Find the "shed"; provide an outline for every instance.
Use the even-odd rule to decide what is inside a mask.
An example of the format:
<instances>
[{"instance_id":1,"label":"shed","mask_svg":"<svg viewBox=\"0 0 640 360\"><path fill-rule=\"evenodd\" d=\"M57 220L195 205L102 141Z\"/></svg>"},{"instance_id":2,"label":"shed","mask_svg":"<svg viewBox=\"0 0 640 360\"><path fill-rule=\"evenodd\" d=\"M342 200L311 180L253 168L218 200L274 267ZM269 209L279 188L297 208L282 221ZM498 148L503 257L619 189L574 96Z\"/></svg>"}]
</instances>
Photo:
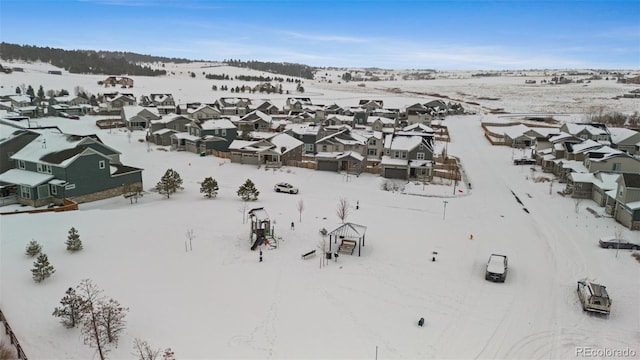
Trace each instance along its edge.
<instances>
[{"instance_id":1,"label":"shed","mask_svg":"<svg viewBox=\"0 0 640 360\"><path fill-rule=\"evenodd\" d=\"M337 228L333 230L328 233L329 237L329 250L331 253L331 240L333 239L334 244L337 243L337 238L344 239L357 239L358 247L358 256L362 255L361 254L361 246L365 246L365 237L366 227L364 226L352 223L344 223Z\"/></svg>"}]
</instances>

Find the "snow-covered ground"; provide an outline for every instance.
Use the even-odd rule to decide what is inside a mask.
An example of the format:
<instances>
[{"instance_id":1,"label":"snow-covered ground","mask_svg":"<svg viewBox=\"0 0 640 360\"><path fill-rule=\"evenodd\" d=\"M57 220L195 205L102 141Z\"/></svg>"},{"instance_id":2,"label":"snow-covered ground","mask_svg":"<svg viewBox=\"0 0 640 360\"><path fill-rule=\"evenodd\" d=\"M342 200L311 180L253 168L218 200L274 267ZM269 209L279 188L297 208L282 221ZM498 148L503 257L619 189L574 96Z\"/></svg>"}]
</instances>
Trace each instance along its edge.
<instances>
[{"instance_id":1,"label":"snow-covered ground","mask_svg":"<svg viewBox=\"0 0 640 360\"><path fill-rule=\"evenodd\" d=\"M608 217L594 217L586 208L598 209L592 201L575 202L557 194L561 184L532 180L552 176L527 166L512 166L513 150L490 145L483 136L480 122L490 118L482 109L501 108L514 113L555 113L578 119L593 104L619 111L634 111L632 99L611 99L635 87L602 80L601 85L525 86L523 78L485 78L369 83L364 88L349 84L305 81L305 96L320 104L357 105L358 99L383 99L387 107L405 107L434 97L377 90L387 86L423 93L435 93L479 103L477 115L446 117L451 137L447 152L460 158L473 188L449 184L406 184L404 193L382 191L383 178L365 173L357 177L290 167L268 170L184 152L148 151L141 132L99 130L90 116L75 120L38 118L39 125L56 125L68 133L96 134L108 145L120 150L124 164L143 168L144 189L151 190L168 167L180 172L185 189L168 199L150 191L135 205L122 197L84 204L76 212L0 216L0 304L28 356L35 359L89 359L95 351L83 344L78 329L66 329L51 314L68 288L88 277L109 296L130 308L126 332L110 359L132 358L133 339L140 338L159 348L172 347L178 359L233 358L499 358L508 359L573 358L584 348L599 350L629 349L640 356L640 265L629 252L598 248L598 238L620 230L625 237L640 238ZM318 247L323 239L318 229L333 230L341 224L336 213L339 200L345 197L351 205L347 221L368 227L361 257L344 255L323 265L319 256L303 260L300 255ZM261 196L251 207L264 207L275 225L279 248L264 251L261 263L257 251L250 251L249 226L243 219L243 204L235 192L247 178L255 182ZM184 74L160 78L135 77L134 94L171 93L181 101L212 101L232 93L211 90L212 83L197 72L196 80ZM96 84L103 76L66 74L49 76L45 65L24 66L26 72L0 76L3 94L13 93L17 85L71 90L78 85L92 93L107 92ZM595 316L582 312L576 292L576 280L586 277L604 283L614 301L610 317ZM39 285L30 278L33 260L23 254L32 238L40 242L57 272ZM491 252L509 255L509 273L505 284L484 281L484 268ZM67 253L64 243L71 226L78 230L85 249L75 254ZM221 186L216 199L205 199L199 191L201 180L211 175ZM272 185L285 180L300 188L299 195L275 193ZM281 107L288 95L242 94L251 98L268 98ZM194 235L192 251L184 251L190 229ZM423 328L416 325L421 316L425 321ZM298 210L300 200L305 205L301 215Z\"/></svg>"}]
</instances>

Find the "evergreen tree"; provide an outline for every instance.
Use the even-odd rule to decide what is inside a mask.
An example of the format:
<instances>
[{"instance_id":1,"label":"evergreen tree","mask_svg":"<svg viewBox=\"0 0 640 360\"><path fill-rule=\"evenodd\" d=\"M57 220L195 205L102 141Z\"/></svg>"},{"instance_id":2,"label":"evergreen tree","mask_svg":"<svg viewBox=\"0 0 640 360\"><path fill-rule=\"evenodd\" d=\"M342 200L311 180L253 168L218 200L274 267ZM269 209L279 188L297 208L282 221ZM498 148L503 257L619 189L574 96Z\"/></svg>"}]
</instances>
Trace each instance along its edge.
<instances>
[{"instance_id":1,"label":"evergreen tree","mask_svg":"<svg viewBox=\"0 0 640 360\"><path fill-rule=\"evenodd\" d=\"M178 173L172 169L168 169L157 184L155 189L161 194L166 194L168 198L174 193L181 188L183 181Z\"/></svg>"},{"instance_id":2,"label":"evergreen tree","mask_svg":"<svg viewBox=\"0 0 640 360\"><path fill-rule=\"evenodd\" d=\"M50 264L47 255L42 253L38 255L37 259L34 263L34 268L30 270L32 271L34 281L38 282L38 283L51 276L55 271L54 267Z\"/></svg>"},{"instance_id":3,"label":"evergreen tree","mask_svg":"<svg viewBox=\"0 0 640 360\"><path fill-rule=\"evenodd\" d=\"M28 244L28 245L26 249L26 255L33 257L41 252L42 248L42 247L37 241L33 240Z\"/></svg>"},{"instance_id":4,"label":"evergreen tree","mask_svg":"<svg viewBox=\"0 0 640 360\"><path fill-rule=\"evenodd\" d=\"M78 233L76 229L73 227L69 230L68 234L68 238L66 242L65 243L67 246L67 250L74 252L77 251L82 250L83 246Z\"/></svg>"},{"instance_id":5,"label":"evergreen tree","mask_svg":"<svg viewBox=\"0 0 640 360\"><path fill-rule=\"evenodd\" d=\"M219 188L218 185L217 181L211 177L206 177L208 178L205 178L201 185L200 192L205 194L205 196L209 198L217 196L217 192Z\"/></svg>"},{"instance_id":6,"label":"evergreen tree","mask_svg":"<svg viewBox=\"0 0 640 360\"><path fill-rule=\"evenodd\" d=\"M254 184L250 179L247 179L244 184L241 185L237 191L237 195L242 198L242 200L246 201L251 200L257 200L259 193Z\"/></svg>"},{"instance_id":7,"label":"evergreen tree","mask_svg":"<svg viewBox=\"0 0 640 360\"><path fill-rule=\"evenodd\" d=\"M37 97L40 99L44 99L45 97L45 93L42 85L40 85L40 86L37 93Z\"/></svg>"},{"instance_id":8,"label":"evergreen tree","mask_svg":"<svg viewBox=\"0 0 640 360\"><path fill-rule=\"evenodd\" d=\"M70 328L74 327L79 324L83 317L82 309L83 307L83 300L81 296L77 295L74 288L70 288L64 293L66 294L61 300L62 307L56 307L51 315L61 318L61 322L65 327Z\"/></svg>"},{"instance_id":9,"label":"evergreen tree","mask_svg":"<svg viewBox=\"0 0 640 360\"><path fill-rule=\"evenodd\" d=\"M31 85L29 85L26 91L26 95L28 95L32 97L35 97L35 92Z\"/></svg>"},{"instance_id":10,"label":"evergreen tree","mask_svg":"<svg viewBox=\"0 0 640 360\"><path fill-rule=\"evenodd\" d=\"M16 88L15 93L19 95L22 93L22 92L19 86L17 87Z\"/></svg>"}]
</instances>

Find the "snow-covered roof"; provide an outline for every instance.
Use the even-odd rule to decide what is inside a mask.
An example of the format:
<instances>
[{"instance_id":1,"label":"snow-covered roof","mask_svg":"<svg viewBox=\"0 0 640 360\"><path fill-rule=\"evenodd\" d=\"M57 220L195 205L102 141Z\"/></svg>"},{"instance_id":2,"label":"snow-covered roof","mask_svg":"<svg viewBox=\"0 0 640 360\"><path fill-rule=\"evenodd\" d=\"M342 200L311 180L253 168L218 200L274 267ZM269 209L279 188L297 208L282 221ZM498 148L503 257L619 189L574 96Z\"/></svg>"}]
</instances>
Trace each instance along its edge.
<instances>
[{"instance_id":1,"label":"snow-covered roof","mask_svg":"<svg viewBox=\"0 0 640 360\"><path fill-rule=\"evenodd\" d=\"M70 163L76 158L87 151L94 151L84 147L78 147L80 145L98 141L89 136L84 136L65 134L50 130L37 131L41 134L35 139L11 156L11 159L25 161L35 163L46 163L64 167ZM108 148L117 153L119 152L101 143L101 146ZM48 157L50 161L45 161Z\"/></svg>"},{"instance_id":2,"label":"snow-covered roof","mask_svg":"<svg viewBox=\"0 0 640 360\"><path fill-rule=\"evenodd\" d=\"M638 134L638 132L634 130L626 128L615 128L611 127L613 128L609 128L609 135L610 133L612 143L617 144Z\"/></svg>"},{"instance_id":3,"label":"snow-covered roof","mask_svg":"<svg viewBox=\"0 0 640 360\"><path fill-rule=\"evenodd\" d=\"M335 229L329 232L328 235L354 239L355 238L361 238L365 236L366 231L367 227L365 226L352 223L344 223Z\"/></svg>"},{"instance_id":4,"label":"snow-covered roof","mask_svg":"<svg viewBox=\"0 0 640 360\"><path fill-rule=\"evenodd\" d=\"M389 149L393 151L394 150L408 151L413 149L423 142L423 138L420 136L394 136L391 143Z\"/></svg>"},{"instance_id":5,"label":"snow-covered roof","mask_svg":"<svg viewBox=\"0 0 640 360\"><path fill-rule=\"evenodd\" d=\"M606 130L590 125L570 123L566 123L565 126L566 124L567 129L570 134L576 134L584 130L585 130L592 135L606 135L608 134Z\"/></svg>"},{"instance_id":6,"label":"snow-covered roof","mask_svg":"<svg viewBox=\"0 0 640 360\"><path fill-rule=\"evenodd\" d=\"M603 146L603 145L593 140L588 139L578 144L574 144L572 148L573 149L572 153L580 153L599 148Z\"/></svg>"},{"instance_id":7,"label":"snow-covered roof","mask_svg":"<svg viewBox=\"0 0 640 360\"><path fill-rule=\"evenodd\" d=\"M385 155L381 157L381 165L385 165L406 166L408 163L408 159L393 158L389 156Z\"/></svg>"},{"instance_id":8,"label":"snow-covered roof","mask_svg":"<svg viewBox=\"0 0 640 360\"><path fill-rule=\"evenodd\" d=\"M0 175L0 182L2 182L19 185L23 185L31 187L34 187L39 185L45 183L54 178L53 175L18 169L10 169Z\"/></svg>"},{"instance_id":9,"label":"snow-covered roof","mask_svg":"<svg viewBox=\"0 0 640 360\"><path fill-rule=\"evenodd\" d=\"M211 120L207 120L201 123L200 125L202 129L233 129L237 127L229 120L227 119L213 119Z\"/></svg>"},{"instance_id":10,"label":"snow-covered roof","mask_svg":"<svg viewBox=\"0 0 640 360\"><path fill-rule=\"evenodd\" d=\"M123 105L122 110L124 113L124 118L129 119L137 115L138 115L145 110L149 112L159 118L160 116L158 111L157 108L153 107L145 107L136 105L133 105L129 106L124 106Z\"/></svg>"},{"instance_id":11,"label":"snow-covered roof","mask_svg":"<svg viewBox=\"0 0 640 360\"><path fill-rule=\"evenodd\" d=\"M274 150L282 154L284 154L304 144L303 142L287 134L281 133L268 140L277 147Z\"/></svg>"}]
</instances>

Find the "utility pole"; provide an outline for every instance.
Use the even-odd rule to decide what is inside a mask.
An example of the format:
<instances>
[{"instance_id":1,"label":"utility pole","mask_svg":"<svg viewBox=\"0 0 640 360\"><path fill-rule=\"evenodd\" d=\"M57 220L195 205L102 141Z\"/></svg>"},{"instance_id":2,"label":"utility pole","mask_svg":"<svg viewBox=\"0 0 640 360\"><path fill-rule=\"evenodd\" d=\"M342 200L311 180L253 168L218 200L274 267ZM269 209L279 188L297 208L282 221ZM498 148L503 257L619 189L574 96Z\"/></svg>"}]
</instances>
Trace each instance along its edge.
<instances>
[{"instance_id":1,"label":"utility pole","mask_svg":"<svg viewBox=\"0 0 640 360\"><path fill-rule=\"evenodd\" d=\"M443 211L443 220L445 220L446 214L446 206L448 202L449 201L444 200L443 203L444 206Z\"/></svg>"}]
</instances>

